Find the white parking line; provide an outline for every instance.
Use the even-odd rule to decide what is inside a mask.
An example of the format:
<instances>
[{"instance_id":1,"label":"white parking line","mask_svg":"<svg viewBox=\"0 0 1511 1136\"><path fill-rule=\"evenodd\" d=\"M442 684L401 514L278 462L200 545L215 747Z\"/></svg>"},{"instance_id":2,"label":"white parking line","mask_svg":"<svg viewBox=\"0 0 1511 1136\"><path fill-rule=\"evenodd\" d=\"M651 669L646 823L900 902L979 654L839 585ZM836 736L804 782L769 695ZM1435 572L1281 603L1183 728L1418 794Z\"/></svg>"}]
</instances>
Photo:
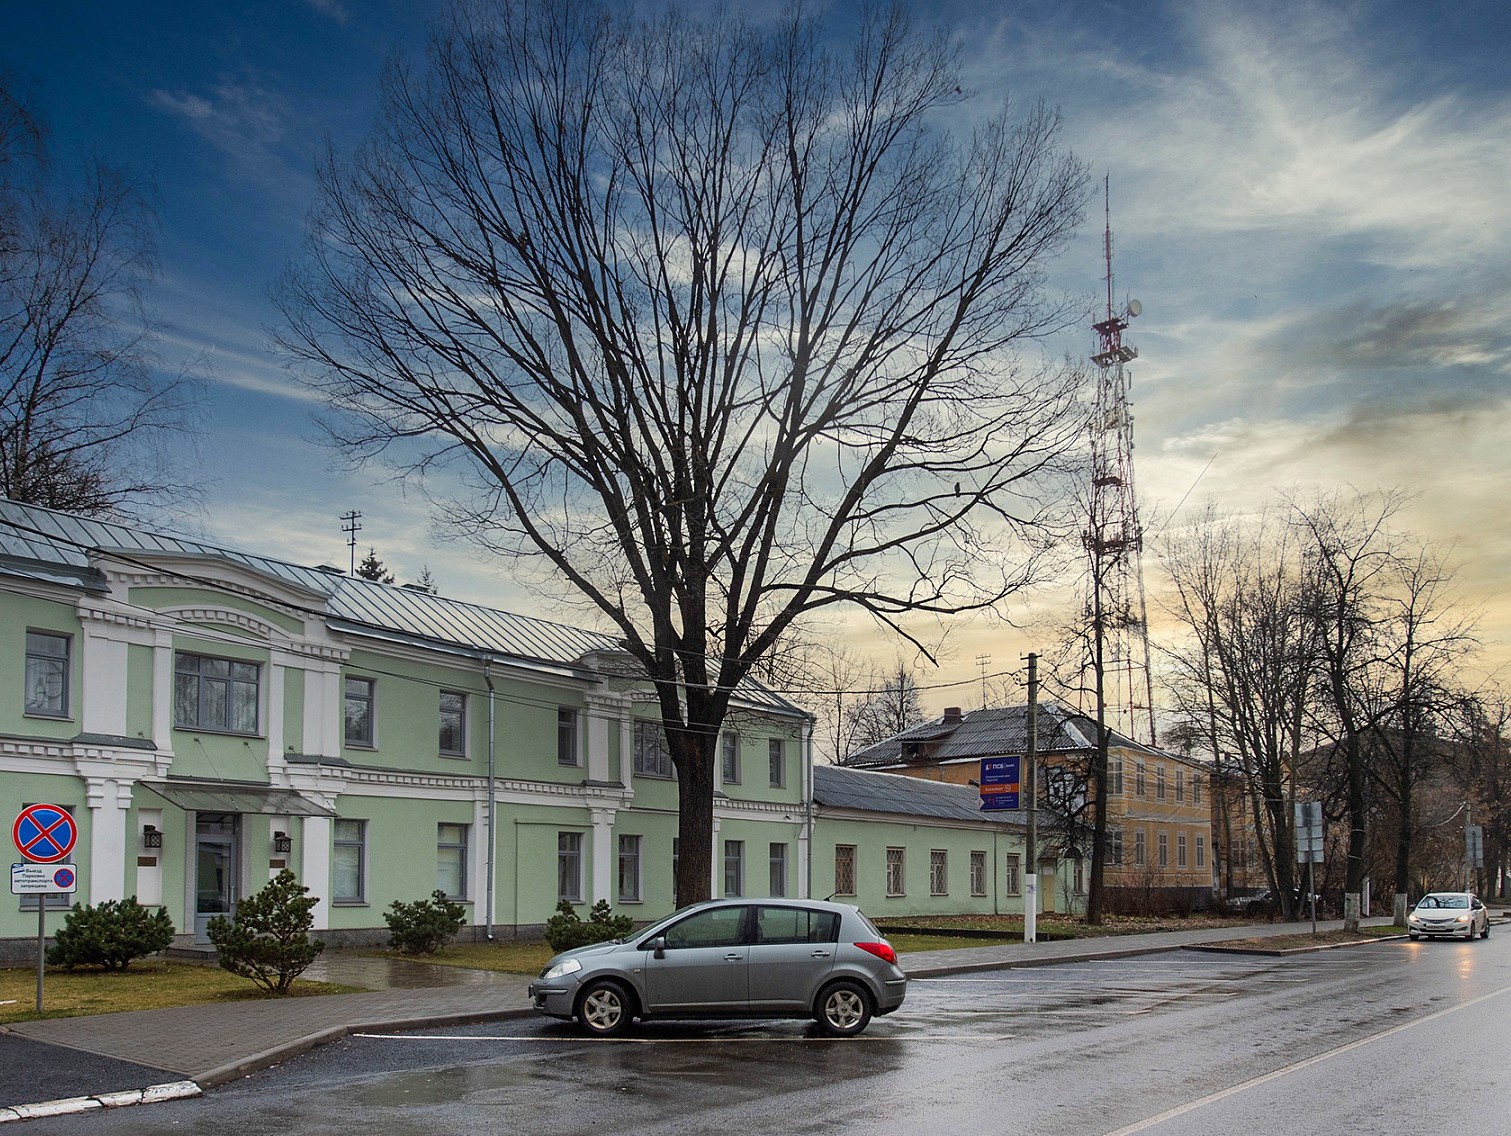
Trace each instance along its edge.
<instances>
[{"instance_id":1,"label":"white parking line","mask_svg":"<svg viewBox=\"0 0 1511 1136\"><path fill-rule=\"evenodd\" d=\"M907 1033L867 1034L849 1038L746 1036L718 1036L675 1038L625 1037L617 1038L599 1038L576 1035L417 1035L354 1033L351 1037L376 1040L420 1042L435 1041L460 1042L533 1042L574 1044L609 1043L647 1045L728 1044L739 1043L790 1044L846 1043L900 1041L995 1042L1015 1040L1016 1034L974 1035L913 1034Z\"/></svg>"}]
</instances>

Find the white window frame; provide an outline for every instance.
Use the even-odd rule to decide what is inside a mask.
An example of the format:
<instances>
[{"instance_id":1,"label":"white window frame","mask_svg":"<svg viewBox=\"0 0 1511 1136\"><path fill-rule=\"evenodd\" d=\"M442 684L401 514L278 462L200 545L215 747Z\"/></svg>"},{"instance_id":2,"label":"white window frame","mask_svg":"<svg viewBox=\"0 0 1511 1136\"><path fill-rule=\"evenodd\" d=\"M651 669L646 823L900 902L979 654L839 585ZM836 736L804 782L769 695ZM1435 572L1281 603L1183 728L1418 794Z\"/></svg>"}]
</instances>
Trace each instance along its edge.
<instances>
[{"instance_id":1,"label":"white window frame","mask_svg":"<svg viewBox=\"0 0 1511 1136\"><path fill-rule=\"evenodd\" d=\"M579 712L575 707L559 706L557 710L557 762L560 767L581 767L581 760L579 742Z\"/></svg>"},{"instance_id":2,"label":"white window frame","mask_svg":"<svg viewBox=\"0 0 1511 1136\"><path fill-rule=\"evenodd\" d=\"M1180 869L1184 869L1188 867L1188 836L1183 833L1178 833L1176 843L1176 866Z\"/></svg>"},{"instance_id":3,"label":"white window frame","mask_svg":"<svg viewBox=\"0 0 1511 1136\"><path fill-rule=\"evenodd\" d=\"M1169 845L1168 834L1164 832L1158 832L1156 841L1157 851L1157 866L1161 868L1169 868Z\"/></svg>"},{"instance_id":4,"label":"white window frame","mask_svg":"<svg viewBox=\"0 0 1511 1136\"><path fill-rule=\"evenodd\" d=\"M888 846L886 850L886 897L901 897L906 895L906 848L898 846Z\"/></svg>"},{"instance_id":5,"label":"white window frame","mask_svg":"<svg viewBox=\"0 0 1511 1136\"><path fill-rule=\"evenodd\" d=\"M186 731L225 734L246 737L259 737L261 728L262 668L260 663L242 659L201 654L190 651L176 651L174 661L173 713L175 728ZM206 720L206 691L209 684L224 687L225 722ZM237 691L244 691L248 686L251 690L251 711L253 722L250 730L233 726ZM193 720L181 718L180 687L187 681L193 684ZM207 663L225 664L228 670L225 676L204 673L203 665ZM196 664L193 669L181 669L181 664L192 659ZM237 674L240 668L250 668L252 678Z\"/></svg>"},{"instance_id":6,"label":"white window frame","mask_svg":"<svg viewBox=\"0 0 1511 1136\"><path fill-rule=\"evenodd\" d=\"M1147 860L1147 840L1146 833L1142 830L1137 830L1134 834L1133 857L1134 866L1146 866Z\"/></svg>"},{"instance_id":7,"label":"white window frame","mask_svg":"<svg viewBox=\"0 0 1511 1136\"><path fill-rule=\"evenodd\" d=\"M944 849L930 849L930 896L945 896L949 895L948 851Z\"/></svg>"},{"instance_id":8,"label":"white window frame","mask_svg":"<svg viewBox=\"0 0 1511 1136\"><path fill-rule=\"evenodd\" d=\"M1022 856L1018 853L1007 853L1005 857L1004 870L1004 895L1017 896L1022 894Z\"/></svg>"},{"instance_id":9,"label":"white window frame","mask_svg":"<svg viewBox=\"0 0 1511 1136\"><path fill-rule=\"evenodd\" d=\"M642 837L637 834L620 834L617 839L617 865L618 871L617 884L618 902L623 903L639 903L643 900L642 882Z\"/></svg>"},{"instance_id":10,"label":"white window frame","mask_svg":"<svg viewBox=\"0 0 1511 1136\"><path fill-rule=\"evenodd\" d=\"M788 888L788 845L784 842L770 842L768 851L769 875L769 895L773 897L786 897Z\"/></svg>"},{"instance_id":11,"label":"white window frame","mask_svg":"<svg viewBox=\"0 0 1511 1136\"><path fill-rule=\"evenodd\" d=\"M987 853L983 850L971 850L970 855L970 887L971 895L978 897L987 895L986 871L987 865Z\"/></svg>"},{"instance_id":12,"label":"white window frame","mask_svg":"<svg viewBox=\"0 0 1511 1136\"><path fill-rule=\"evenodd\" d=\"M721 735L721 779L723 784L739 784L741 780L740 761L740 735L734 731L724 731Z\"/></svg>"},{"instance_id":13,"label":"white window frame","mask_svg":"<svg viewBox=\"0 0 1511 1136\"><path fill-rule=\"evenodd\" d=\"M723 844L724 896L730 898L742 897L745 891L744 868L744 840L725 840Z\"/></svg>"},{"instance_id":14,"label":"white window frame","mask_svg":"<svg viewBox=\"0 0 1511 1136\"><path fill-rule=\"evenodd\" d=\"M633 736L633 773L637 776L666 780L672 779L674 775L674 766L662 723L640 718L634 723Z\"/></svg>"},{"instance_id":15,"label":"white window frame","mask_svg":"<svg viewBox=\"0 0 1511 1136\"><path fill-rule=\"evenodd\" d=\"M442 687L438 693L438 752L443 757L464 758L467 754L467 721L468 715L467 696L465 692ZM455 719L456 748L448 748L446 741L449 721ZM456 706L447 706L448 699L456 699Z\"/></svg>"},{"instance_id":16,"label":"white window frame","mask_svg":"<svg viewBox=\"0 0 1511 1136\"><path fill-rule=\"evenodd\" d=\"M856 894L858 847L852 844L835 844L835 864L834 895L852 896Z\"/></svg>"},{"instance_id":17,"label":"white window frame","mask_svg":"<svg viewBox=\"0 0 1511 1136\"><path fill-rule=\"evenodd\" d=\"M557 832L558 902L582 903L583 899L583 832L562 830Z\"/></svg>"},{"instance_id":18,"label":"white window frame","mask_svg":"<svg viewBox=\"0 0 1511 1136\"><path fill-rule=\"evenodd\" d=\"M25 634L25 653L23 713L28 716L68 720L71 716L72 636L45 629L28 628ZM61 645L61 655L41 649L43 641L50 641ZM47 696L55 680L59 689L55 698Z\"/></svg>"},{"instance_id":19,"label":"white window frame","mask_svg":"<svg viewBox=\"0 0 1511 1136\"><path fill-rule=\"evenodd\" d=\"M768 765L769 787L774 788L784 788L786 784L785 751L784 739L771 737L768 741Z\"/></svg>"},{"instance_id":20,"label":"white window frame","mask_svg":"<svg viewBox=\"0 0 1511 1136\"><path fill-rule=\"evenodd\" d=\"M365 905L367 901L367 820L358 818L335 818L332 822L332 877L331 884L332 904L336 906L356 906ZM354 894L345 895L339 894L337 883L337 871L343 849L355 850L356 887ZM343 835L343 826L356 826L347 835Z\"/></svg>"},{"instance_id":21,"label":"white window frame","mask_svg":"<svg viewBox=\"0 0 1511 1136\"><path fill-rule=\"evenodd\" d=\"M1206 867L1206 838L1202 835L1197 835L1195 839L1195 868L1202 869Z\"/></svg>"},{"instance_id":22,"label":"white window frame","mask_svg":"<svg viewBox=\"0 0 1511 1136\"><path fill-rule=\"evenodd\" d=\"M346 675L343 681L343 742L348 747L369 749L375 748L376 730L376 680L364 676ZM346 711L347 706L354 703L365 706L366 733L354 735L351 727L352 719ZM353 693L353 684L365 684L365 693Z\"/></svg>"},{"instance_id":23,"label":"white window frame","mask_svg":"<svg viewBox=\"0 0 1511 1136\"><path fill-rule=\"evenodd\" d=\"M468 865L470 834L470 825L462 823L437 822L437 889L445 892L452 901L465 900L468 895ZM458 888L454 893L446 887L441 877L445 861L449 862L454 856L455 860Z\"/></svg>"}]
</instances>

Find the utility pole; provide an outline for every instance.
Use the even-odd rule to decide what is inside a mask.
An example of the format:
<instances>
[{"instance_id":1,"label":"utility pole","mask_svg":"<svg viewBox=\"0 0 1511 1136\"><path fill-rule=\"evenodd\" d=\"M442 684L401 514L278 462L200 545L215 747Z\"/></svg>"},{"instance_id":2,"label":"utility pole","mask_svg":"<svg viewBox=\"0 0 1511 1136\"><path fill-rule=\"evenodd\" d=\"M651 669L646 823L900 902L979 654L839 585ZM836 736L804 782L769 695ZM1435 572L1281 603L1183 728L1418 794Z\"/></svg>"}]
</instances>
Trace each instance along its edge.
<instances>
[{"instance_id":1,"label":"utility pole","mask_svg":"<svg viewBox=\"0 0 1511 1136\"><path fill-rule=\"evenodd\" d=\"M355 550L357 542L356 535L362 528L359 522L362 516L360 512L353 510L340 516L339 519L343 522L342 531L348 535L348 542L350 554L350 562L349 575L355 577Z\"/></svg>"},{"instance_id":2,"label":"utility pole","mask_svg":"<svg viewBox=\"0 0 1511 1136\"><path fill-rule=\"evenodd\" d=\"M1027 808L1026 860L1024 884L1024 943L1036 943L1036 921L1038 905L1037 794L1037 703L1038 697L1037 654L1031 652L1027 657L1028 670L1025 760L1028 766L1024 776L1028 801Z\"/></svg>"}]
</instances>

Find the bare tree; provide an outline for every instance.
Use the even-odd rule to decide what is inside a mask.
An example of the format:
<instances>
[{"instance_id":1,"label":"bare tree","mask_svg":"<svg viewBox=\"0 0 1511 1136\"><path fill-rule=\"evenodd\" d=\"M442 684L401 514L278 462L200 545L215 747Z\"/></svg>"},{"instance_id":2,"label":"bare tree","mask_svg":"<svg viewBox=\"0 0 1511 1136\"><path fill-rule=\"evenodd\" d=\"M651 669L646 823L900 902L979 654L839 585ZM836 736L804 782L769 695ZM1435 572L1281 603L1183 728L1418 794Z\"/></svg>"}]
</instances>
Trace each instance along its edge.
<instances>
[{"instance_id":1,"label":"bare tree","mask_svg":"<svg viewBox=\"0 0 1511 1136\"><path fill-rule=\"evenodd\" d=\"M866 696L849 708L851 742L857 748L863 748L890 739L924 721L920 687L915 676L899 659L885 677L874 683Z\"/></svg>"},{"instance_id":2,"label":"bare tree","mask_svg":"<svg viewBox=\"0 0 1511 1136\"><path fill-rule=\"evenodd\" d=\"M1486 877L1482 884L1487 892L1505 900L1511 880L1511 697L1505 690L1492 688L1463 698L1455 711L1450 754L1458 786L1474 803L1474 816L1484 828Z\"/></svg>"},{"instance_id":3,"label":"bare tree","mask_svg":"<svg viewBox=\"0 0 1511 1136\"><path fill-rule=\"evenodd\" d=\"M192 491L171 477L167 443L186 444L183 428L193 419L194 388L189 376L163 377L155 367L153 330L142 305L143 290L156 273L153 211L143 185L129 176L96 163L76 185L70 185L42 159L37 123L9 93L0 89L0 168L5 176L0 202L0 494L25 503L92 514L118 513L132 501L177 501Z\"/></svg>"},{"instance_id":4,"label":"bare tree","mask_svg":"<svg viewBox=\"0 0 1511 1136\"><path fill-rule=\"evenodd\" d=\"M1312 598L1302 544L1288 525L1265 515L1248 523L1225 517L1210 507L1198 521L1161 542L1161 560L1172 584L1168 608L1187 633L1181 641L1165 647L1169 691L1182 724L1178 732L1204 744L1225 776L1237 775L1263 871L1287 918L1295 916L1294 821L1300 752L1313 741L1308 731L1317 653ZM1225 791L1213 796L1224 809L1229 801Z\"/></svg>"},{"instance_id":5,"label":"bare tree","mask_svg":"<svg viewBox=\"0 0 1511 1136\"><path fill-rule=\"evenodd\" d=\"M327 161L306 265L286 283L284 345L336 408L332 433L358 457L382 455L417 473L452 462L476 489L452 514L490 550L540 558L612 623L653 683L681 791L678 903L710 894L714 747L733 690L799 619L835 604L854 604L901 633L910 612L950 613L993 604L1032 578L1031 536L1078 421L1074 382L1054 369L1025 367L1013 348L1067 321L1041 289L1045 263L1071 235L1087 196L1084 169L1060 148L1056 116L1041 107L982 119L965 140L948 132L966 104L950 43L915 31L901 7L867 16L843 51L830 49L824 28L797 12L770 27L670 13L647 23L606 4L526 1L462 7L436 31L423 74L397 62L384 74L379 127L350 162Z\"/></svg>"}]
</instances>

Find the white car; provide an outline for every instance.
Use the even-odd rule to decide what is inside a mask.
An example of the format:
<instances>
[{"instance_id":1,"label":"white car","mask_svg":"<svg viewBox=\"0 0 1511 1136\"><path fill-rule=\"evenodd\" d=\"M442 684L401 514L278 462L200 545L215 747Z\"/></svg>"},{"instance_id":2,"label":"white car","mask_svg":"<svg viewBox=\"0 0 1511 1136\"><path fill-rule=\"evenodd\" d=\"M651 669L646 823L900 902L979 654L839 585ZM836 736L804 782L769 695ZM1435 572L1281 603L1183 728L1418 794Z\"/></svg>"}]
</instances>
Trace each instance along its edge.
<instances>
[{"instance_id":1,"label":"white car","mask_svg":"<svg viewBox=\"0 0 1511 1136\"><path fill-rule=\"evenodd\" d=\"M1423 936L1462 937L1468 939L1478 936L1484 938L1489 938L1488 910L1477 896L1467 892L1435 892L1423 896L1408 916L1408 932L1410 939L1416 940Z\"/></svg>"}]
</instances>

